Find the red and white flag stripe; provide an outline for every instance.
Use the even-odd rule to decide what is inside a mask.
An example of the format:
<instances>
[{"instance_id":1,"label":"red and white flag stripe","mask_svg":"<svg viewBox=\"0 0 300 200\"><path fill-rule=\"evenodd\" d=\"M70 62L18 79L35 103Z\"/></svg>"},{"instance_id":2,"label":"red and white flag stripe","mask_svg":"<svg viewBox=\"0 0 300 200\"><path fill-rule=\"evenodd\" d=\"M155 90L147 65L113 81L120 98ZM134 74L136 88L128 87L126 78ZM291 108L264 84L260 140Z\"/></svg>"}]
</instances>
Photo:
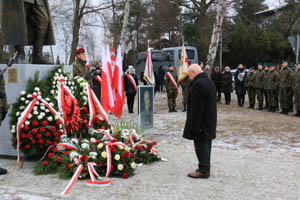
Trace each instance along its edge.
<instances>
[{"instance_id":1,"label":"red and white flag stripe","mask_svg":"<svg viewBox=\"0 0 300 200\"><path fill-rule=\"evenodd\" d=\"M177 92L178 95L179 93L179 89L176 82L174 78L170 72L167 72L166 74L171 82L172 82L173 86L176 88Z\"/></svg>"},{"instance_id":2,"label":"red and white flag stripe","mask_svg":"<svg viewBox=\"0 0 300 200\"><path fill-rule=\"evenodd\" d=\"M130 74L126 74L126 75L130 81L135 90L136 93L137 89L136 83L134 79Z\"/></svg>"}]
</instances>

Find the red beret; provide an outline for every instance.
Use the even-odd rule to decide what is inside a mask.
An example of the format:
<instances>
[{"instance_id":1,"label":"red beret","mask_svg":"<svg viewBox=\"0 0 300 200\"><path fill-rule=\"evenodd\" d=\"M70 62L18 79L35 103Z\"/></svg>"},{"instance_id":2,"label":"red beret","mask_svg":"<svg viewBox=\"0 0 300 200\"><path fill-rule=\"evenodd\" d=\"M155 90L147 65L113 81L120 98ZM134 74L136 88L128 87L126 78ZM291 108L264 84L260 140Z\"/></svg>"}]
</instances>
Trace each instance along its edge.
<instances>
[{"instance_id":1,"label":"red beret","mask_svg":"<svg viewBox=\"0 0 300 200\"><path fill-rule=\"evenodd\" d=\"M75 51L75 55L82 54L80 53L85 53L85 52L84 48L80 48Z\"/></svg>"}]
</instances>

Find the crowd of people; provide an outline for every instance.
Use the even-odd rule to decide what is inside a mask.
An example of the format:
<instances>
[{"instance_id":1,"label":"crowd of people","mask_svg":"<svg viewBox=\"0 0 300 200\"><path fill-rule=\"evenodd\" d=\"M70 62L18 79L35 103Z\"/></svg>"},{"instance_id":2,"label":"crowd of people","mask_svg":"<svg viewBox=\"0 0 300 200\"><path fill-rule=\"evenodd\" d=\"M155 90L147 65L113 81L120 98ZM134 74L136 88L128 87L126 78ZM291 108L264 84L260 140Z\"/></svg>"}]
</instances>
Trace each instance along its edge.
<instances>
[{"instance_id":1,"label":"crowd of people","mask_svg":"<svg viewBox=\"0 0 300 200\"><path fill-rule=\"evenodd\" d=\"M211 77L216 86L217 94L217 102L221 103L221 93L224 93L225 99L225 104L229 105L231 102L231 93L235 90L238 102L238 106L243 107L244 105L246 92L248 94L249 102L249 109L254 109L257 101L257 109L261 110L265 109L270 112L282 111L279 113L287 115L295 110L296 110L295 116L300 117L300 63L293 65L289 65L287 60L283 60L279 66L272 63L258 63L257 68L251 67L247 71L241 63L233 74L228 66L224 68L224 71L218 67L215 67Z\"/></svg>"}]
</instances>

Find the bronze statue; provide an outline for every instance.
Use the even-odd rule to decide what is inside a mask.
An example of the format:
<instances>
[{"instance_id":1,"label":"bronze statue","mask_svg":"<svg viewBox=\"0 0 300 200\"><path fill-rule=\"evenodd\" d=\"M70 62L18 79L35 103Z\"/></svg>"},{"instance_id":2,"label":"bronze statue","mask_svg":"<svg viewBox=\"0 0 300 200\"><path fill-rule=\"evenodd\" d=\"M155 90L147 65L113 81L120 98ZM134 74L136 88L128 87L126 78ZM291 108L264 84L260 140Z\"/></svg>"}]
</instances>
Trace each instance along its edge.
<instances>
[{"instance_id":1,"label":"bronze statue","mask_svg":"<svg viewBox=\"0 0 300 200\"><path fill-rule=\"evenodd\" d=\"M17 59L21 57L25 57L24 50L25 45L33 45L33 57L32 64L51 64L48 59L43 56L42 50L44 45L55 45L55 40L48 1L48 0L0 0L1 16L1 28L4 45L15 45L15 51L18 51Z\"/></svg>"}]
</instances>

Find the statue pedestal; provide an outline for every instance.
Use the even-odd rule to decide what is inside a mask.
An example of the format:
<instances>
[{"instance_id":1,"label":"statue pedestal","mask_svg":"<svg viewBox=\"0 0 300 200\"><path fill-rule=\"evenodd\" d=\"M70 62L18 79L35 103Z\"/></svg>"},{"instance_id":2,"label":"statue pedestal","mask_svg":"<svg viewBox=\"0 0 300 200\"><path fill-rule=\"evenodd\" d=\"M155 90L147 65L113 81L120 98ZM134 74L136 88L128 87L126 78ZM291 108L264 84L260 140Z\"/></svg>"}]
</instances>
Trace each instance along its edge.
<instances>
[{"instance_id":1,"label":"statue pedestal","mask_svg":"<svg viewBox=\"0 0 300 200\"><path fill-rule=\"evenodd\" d=\"M27 83L29 78L33 78L36 71L39 71L39 79L45 79L50 71L56 66L54 65L42 65L20 64L16 64L6 70L8 71L4 73L5 84L8 103L10 106L15 102L17 97L19 97L21 91L27 89ZM12 143L11 139L12 139L9 126L9 119L10 121L9 114L11 109L9 109L7 116L1 125L0 130L0 155L12 156L16 156L17 154L16 150L12 147ZM72 73L72 66L64 66L65 71ZM0 68L2 70L7 66L1 63Z\"/></svg>"}]
</instances>

